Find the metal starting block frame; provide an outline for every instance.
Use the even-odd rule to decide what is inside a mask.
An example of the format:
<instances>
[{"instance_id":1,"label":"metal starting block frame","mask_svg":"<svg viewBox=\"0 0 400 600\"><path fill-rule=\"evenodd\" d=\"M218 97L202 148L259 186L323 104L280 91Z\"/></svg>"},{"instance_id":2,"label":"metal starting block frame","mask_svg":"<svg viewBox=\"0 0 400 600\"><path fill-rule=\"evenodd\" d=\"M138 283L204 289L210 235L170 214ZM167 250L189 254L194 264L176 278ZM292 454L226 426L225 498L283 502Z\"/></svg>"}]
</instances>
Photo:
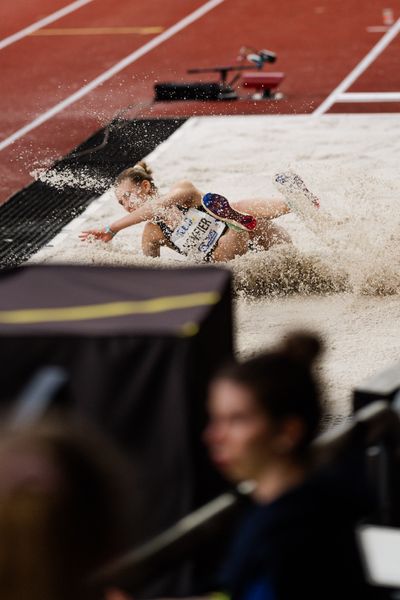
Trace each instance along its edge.
<instances>
[{"instance_id":1,"label":"metal starting block frame","mask_svg":"<svg viewBox=\"0 0 400 600\"><path fill-rule=\"evenodd\" d=\"M154 87L155 93L155 101L194 100L209 101L254 100L278 100L284 97L282 93L275 91L285 77L285 72L260 72L266 62L272 63L276 61L276 54L267 50L258 51L245 47L239 51L239 60L245 59L251 64L245 65L234 65L187 69L188 74L219 73L219 82L170 82L156 83ZM253 89L255 93L243 95L237 91L237 86L240 82L244 88ZM229 81L228 77L231 73L235 74Z\"/></svg>"}]
</instances>

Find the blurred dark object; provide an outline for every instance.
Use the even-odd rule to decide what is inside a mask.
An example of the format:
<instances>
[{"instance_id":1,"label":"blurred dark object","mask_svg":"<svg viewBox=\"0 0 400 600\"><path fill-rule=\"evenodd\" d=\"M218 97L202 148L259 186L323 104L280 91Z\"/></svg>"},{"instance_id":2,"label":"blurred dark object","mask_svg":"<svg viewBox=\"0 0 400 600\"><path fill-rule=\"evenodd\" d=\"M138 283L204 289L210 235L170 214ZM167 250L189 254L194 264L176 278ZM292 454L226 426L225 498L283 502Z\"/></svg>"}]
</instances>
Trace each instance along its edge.
<instances>
[{"instance_id":1,"label":"blurred dark object","mask_svg":"<svg viewBox=\"0 0 400 600\"><path fill-rule=\"evenodd\" d=\"M367 516L377 523L383 524L400 525L400 421L399 414L394 406L383 400L378 400L356 412L348 423L332 429L319 437L314 444L314 452L318 462L324 464L338 462L342 465L342 469L346 469L352 459L358 455L361 460L358 470L351 475L355 481L364 479L374 496L375 500L374 512Z\"/></svg>"},{"instance_id":2,"label":"blurred dark object","mask_svg":"<svg viewBox=\"0 0 400 600\"><path fill-rule=\"evenodd\" d=\"M369 378L354 389L353 394L353 410L356 411L362 407L376 400L382 399L391 402L394 398L396 394L400 389L400 363L397 363L392 366L377 374Z\"/></svg>"},{"instance_id":3,"label":"blurred dark object","mask_svg":"<svg viewBox=\"0 0 400 600\"><path fill-rule=\"evenodd\" d=\"M130 495L124 461L111 445L90 427L42 417L39 422L2 428L0 440L0 554L1 596L10 600L94 600L95 596L86 589L84 583L89 574L117 553L123 552L129 539L127 519Z\"/></svg>"},{"instance_id":4,"label":"blurred dark object","mask_svg":"<svg viewBox=\"0 0 400 600\"><path fill-rule=\"evenodd\" d=\"M16 399L11 408L11 410L7 417L9 427L23 427L31 425L38 422L44 417L51 407L52 403L63 403L62 393L66 391L65 388L68 382L68 376L66 370L56 366L45 366L37 371Z\"/></svg>"},{"instance_id":5,"label":"blurred dark object","mask_svg":"<svg viewBox=\"0 0 400 600\"><path fill-rule=\"evenodd\" d=\"M351 449L356 445L365 449L379 442L384 438L388 436L395 438L400 432L400 427L399 416L396 410L383 400L378 400L369 405L362 408L354 414L342 424L333 427L320 435L313 444L313 453L317 463L322 464L338 459L344 453Z\"/></svg>"},{"instance_id":6,"label":"blurred dark object","mask_svg":"<svg viewBox=\"0 0 400 600\"><path fill-rule=\"evenodd\" d=\"M181 83L166 82L164 83L158 83L154 85L155 96L154 100L163 102L168 101L191 100L199 100L203 101L208 100L212 101L219 100L224 93L224 87L218 82L193 82Z\"/></svg>"},{"instance_id":7,"label":"blurred dark object","mask_svg":"<svg viewBox=\"0 0 400 600\"><path fill-rule=\"evenodd\" d=\"M88 421L111 438L130 460L132 485L137 491L130 509L136 532L130 546L138 545L153 537L225 489L225 485L211 464L201 441L201 434L206 421L205 401L208 382L218 367L232 356L231 274L226 270L217 267L164 269L119 268L63 265L28 267L0 273L0 396L3 413L8 412L26 384L38 370L51 362L66 370L69 378L65 406L73 415ZM191 580L173 576L156 591L161 595L186 593Z\"/></svg>"},{"instance_id":8,"label":"blurred dark object","mask_svg":"<svg viewBox=\"0 0 400 600\"><path fill-rule=\"evenodd\" d=\"M130 590L134 593L139 588L182 561L186 558L195 556L205 551L213 543L218 543L219 538L229 536L229 532L233 527L254 486L250 484L243 484L236 490L224 493L194 512L185 517L170 528L144 545L111 562L96 573L90 581L90 585L97 587L115 586Z\"/></svg>"}]
</instances>

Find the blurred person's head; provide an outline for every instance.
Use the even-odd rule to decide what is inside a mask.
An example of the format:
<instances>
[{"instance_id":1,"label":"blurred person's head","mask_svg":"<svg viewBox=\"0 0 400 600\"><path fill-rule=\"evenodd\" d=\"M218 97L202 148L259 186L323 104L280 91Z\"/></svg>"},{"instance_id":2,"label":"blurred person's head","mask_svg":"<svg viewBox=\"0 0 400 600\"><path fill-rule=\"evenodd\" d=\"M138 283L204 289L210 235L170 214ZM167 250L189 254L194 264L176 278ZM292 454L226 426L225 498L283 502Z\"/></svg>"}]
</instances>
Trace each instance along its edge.
<instances>
[{"instance_id":1,"label":"blurred person's head","mask_svg":"<svg viewBox=\"0 0 400 600\"><path fill-rule=\"evenodd\" d=\"M246 480L258 481L268 473L278 468L299 473L306 469L310 444L319 429L321 414L319 385L313 373L313 363L320 350L320 341L312 335L303 333L292 333L282 346L241 363L232 364L220 370L211 384L208 403L210 421L205 433L205 438L212 459L227 478L235 482Z\"/></svg>"},{"instance_id":2,"label":"blurred person's head","mask_svg":"<svg viewBox=\"0 0 400 600\"><path fill-rule=\"evenodd\" d=\"M122 473L120 459L109 445L90 432L62 428L54 425L43 425L23 430L3 433L0 442L0 594L8 600L78 600L91 598L85 582L90 572L122 549L124 520L120 497Z\"/></svg>"}]
</instances>

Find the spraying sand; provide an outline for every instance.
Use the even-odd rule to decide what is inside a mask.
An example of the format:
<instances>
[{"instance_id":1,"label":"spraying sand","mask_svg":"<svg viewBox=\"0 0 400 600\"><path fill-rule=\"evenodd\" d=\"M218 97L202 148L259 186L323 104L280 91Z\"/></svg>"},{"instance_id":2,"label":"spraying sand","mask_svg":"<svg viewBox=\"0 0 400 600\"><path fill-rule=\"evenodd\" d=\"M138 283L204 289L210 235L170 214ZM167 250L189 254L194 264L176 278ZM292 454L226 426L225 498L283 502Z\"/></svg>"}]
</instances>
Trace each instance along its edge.
<instances>
[{"instance_id":1,"label":"spraying sand","mask_svg":"<svg viewBox=\"0 0 400 600\"><path fill-rule=\"evenodd\" d=\"M292 235L293 245L276 246L267 252L252 253L227 263L234 275L235 291L237 349L240 355L247 356L271 344L292 327L305 327L322 333L326 341L327 351L321 365L321 372L327 385L330 414L345 416L350 410L351 389L359 382L400 359L400 178L398 168L400 145L400 117L396 115L327 115L320 118L309 116L275 117L209 117L192 119L148 157L162 192L178 179L189 178L201 190L222 193L232 201L254 197L272 197L278 194L273 184L274 173L290 168L301 175L310 189L321 198L321 210L313 215L286 215L278 220ZM96 264L185 266L189 261L168 250L163 251L160 259L147 259L140 254L140 225L122 232L108 245L97 242L83 244L78 239L79 230L112 222L124 214L108 191L80 217L74 221L47 247L34 256L31 262L74 262ZM64 179L97 188L91 173L66 173ZM62 185L62 175L56 175L53 185ZM51 173L45 176L51 182Z\"/></svg>"}]
</instances>

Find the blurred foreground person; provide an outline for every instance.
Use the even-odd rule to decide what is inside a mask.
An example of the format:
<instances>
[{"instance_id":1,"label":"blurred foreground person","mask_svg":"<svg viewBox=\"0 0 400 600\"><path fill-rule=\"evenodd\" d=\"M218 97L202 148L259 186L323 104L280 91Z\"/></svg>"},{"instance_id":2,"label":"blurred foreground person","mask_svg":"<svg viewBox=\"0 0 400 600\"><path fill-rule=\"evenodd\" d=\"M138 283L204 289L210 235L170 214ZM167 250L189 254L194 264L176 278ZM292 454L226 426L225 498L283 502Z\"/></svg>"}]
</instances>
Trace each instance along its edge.
<instances>
[{"instance_id":1,"label":"blurred foreground person","mask_svg":"<svg viewBox=\"0 0 400 600\"><path fill-rule=\"evenodd\" d=\"M237 482L252 480L255 484L254 501L241 520L221 575L220 588L235 600L291 600L298 598L333 600L342 597L352 599L382 597L365 583L354 535L354 524L370 508L354 492L327 475L313 474L310 453L311 444L320 427L321 413L319 384L313 372L313 364L320 350L320 340L308 334L293 334L282 347L221 371L211 385L209 401L210 422L205 436L211 456L217 466L230 481Z\"/></svg>"},{"instance_id":2,"label":"blurred foreground person","mask_svg":"<svg viewBox=\"0 0 400 600\"><path fill-rule=\"evenodd\" d=\"M92 570L124 548L122 531L125 524L121 504L121 464L110 448L87 431L77 431L47 424L21 430L2 432L0 440L0 596L6 600L87 600L93 597L86 586L85 579Z\"/></svg>"}]
</instances>

